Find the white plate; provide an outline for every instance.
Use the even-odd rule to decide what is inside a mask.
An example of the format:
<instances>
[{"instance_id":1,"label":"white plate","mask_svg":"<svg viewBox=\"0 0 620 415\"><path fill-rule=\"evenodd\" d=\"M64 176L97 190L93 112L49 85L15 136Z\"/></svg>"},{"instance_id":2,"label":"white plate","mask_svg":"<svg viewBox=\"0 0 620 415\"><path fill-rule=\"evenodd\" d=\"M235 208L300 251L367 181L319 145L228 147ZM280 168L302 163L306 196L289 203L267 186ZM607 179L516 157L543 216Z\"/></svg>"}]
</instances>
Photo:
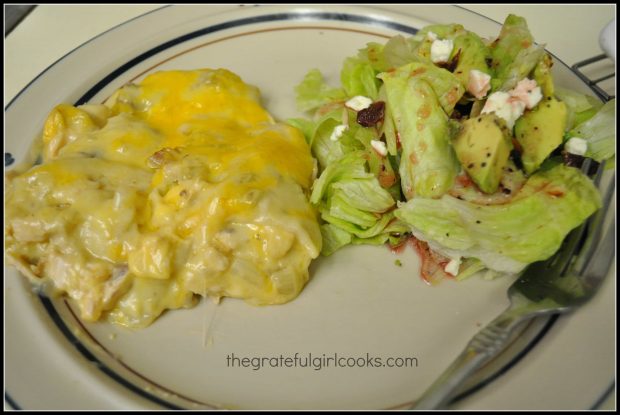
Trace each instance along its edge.
<instances>
[{"instance_id":1,"label":"white plate","mask_svg":"<svg viewBox=\"0 0 620 415\"><path fill-rule=\"evenodd\" d=\"M5 269L5 399L11 406L29 409L267 408L334 409L407 407L457 355L471 336L507 306L506 291L512 280L484 281L476 278L458 283L448 281L431 288L419 279L419 260L410 248L398 257L404 266L396 267L394 254L382 247L355 246L312 263L312 279L299 298L287 305L257 308L236 300L225 300L218 306L206 301L194 309L167 313L149 328L136 332L104 324L82 323L63 299L43 300L33 293L23 277L11 269ZM214 15L209 6L165 7L122 25L86 43L45 71L11 102L6 111L6 149L17 162L22 159L50 109L59 102L101 102L115 89L154 70L226 67L262 89L265 106L279 119L296 116L293 88L310 68L318 67L335 83L342 60L369 41L383 41L393 34L413 32L426 24L458 22L483 35L496 35L499 25L478 15L448 6L417 7L279 6L233 8ZM609 278L598 297L571 316L537 320L521 330L508 351L486 367L462 391L454 409L585 409L593 407L613 386L615 362L614 311L615 279ZM416 367L353 367L316 367L329 357L364 358L368 355L374 358L416 358ZM246 367L227 367L227 358L294 358L295 354L304 359L313 354L313 367L282 367L284 361L264 361L281 367ZM585 87L560 61L555 66L557 82L586 91Z\"/></svg>"}]
</instances>

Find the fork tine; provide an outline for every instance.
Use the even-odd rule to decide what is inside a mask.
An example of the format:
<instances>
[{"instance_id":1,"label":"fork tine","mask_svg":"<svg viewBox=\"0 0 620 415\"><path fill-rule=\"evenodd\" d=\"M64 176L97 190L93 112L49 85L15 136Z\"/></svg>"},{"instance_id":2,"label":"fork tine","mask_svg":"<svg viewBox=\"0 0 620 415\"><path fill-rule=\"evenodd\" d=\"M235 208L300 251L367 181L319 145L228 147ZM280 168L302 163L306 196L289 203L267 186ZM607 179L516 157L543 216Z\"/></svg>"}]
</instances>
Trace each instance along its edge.
<instances>
[{"instance_id":1,"label":"fork tine","mask_svg":"<svg viewBox=\"0 0 620 415\"><path fill-rule=\"evenodd\" d=\"M605 168L606 162L604 159L598 166L596 173L593 179L594 184L598 186L599 185L603 175Z\"/></svg>"},{"instance_id":2,"label":"fork tine","mask_svg":"<svg viewBox=\"0 0 620 415\"><path fill-rule=\"evenodd\" d=\"M590 295L593 295L597 290L598 286L605 278L609 272L609 268L614 257L615 243L615 218L612 218L612 222L608 227L605 235L596 246L596 254L598 260L594 261L590 260L586 262L580 273L585 284L589 286Z\"/></svg>"}]
</instances>

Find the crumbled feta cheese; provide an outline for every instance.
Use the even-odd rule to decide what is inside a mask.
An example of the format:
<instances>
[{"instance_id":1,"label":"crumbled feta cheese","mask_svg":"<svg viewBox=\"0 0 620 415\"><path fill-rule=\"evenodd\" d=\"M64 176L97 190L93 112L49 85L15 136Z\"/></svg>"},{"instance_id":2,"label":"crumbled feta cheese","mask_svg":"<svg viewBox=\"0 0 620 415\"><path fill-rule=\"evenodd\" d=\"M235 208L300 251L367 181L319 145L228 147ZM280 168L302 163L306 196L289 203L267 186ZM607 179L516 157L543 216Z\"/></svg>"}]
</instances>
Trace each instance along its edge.
<instances>
[{"instance_id":1,"label":"crumbled feta cheese","mask_svg":"<svg viewBox=\"0 0 620 415\"><path fill-rule=\"evenodd\" d=\"M497 91L489 96L482 111L483 114L493 112L498 116L506 121L508 127L512 129L516 120L523 115L526 108L531 109L535 107L542 98L542 93L540 88L534 80L526 78L517 83L514 89L507 92L501 91Z\"/></svg>"},{"instance_id":2,"label":"crumbled feta cheese","mask_svg":"<svg viewBox=\"0 0 620 415\"><path fill-rule=\"evenodd\" d=\"M448 61L453 48L453 41L448 39L449 40L434 40L431 46L431 61L434 63L442 63Z\"/></svg>"},{"instance_id":3,"label":"crumbled feta cheese","mask_svg":"<svg viewBox=\"0 0 620 415\"><path fill-rule=\"evenodd\" d=\"M523 113L525 109L525 103L513 97L508 92L498 91L489 96L481 113L484 114L494 112L499 117L506 121L508 128L512 129L516 121Z\"/></svg>"},{"instance_id":4,"label":"crumbled feta cheese","mask_svg":"<svg viewBox=\"0 0 620 415\"><path fill-rule=\"evenodd\" d=\"M360 111L369 107L373 102L373 100L367 97L363 96L356 96L346 101L345 106L355 111Z\"/></svg>"},{"instance_id":5,"label":"crumbled feta cheese","mask_svg":"<svg viewBox=\"0 0 620 415\"><path fill-rule=\"evenodd\" d=\"M510 95L518 99L524 103L527 109L531 109L535 107L542 98L542 94L541 89L537 84L535 80L525 78L518 82L516 86L510 92L509 90Z\"/></svg>"},{"instance_id":6,"label":"crumbled feta cheese","mask_svg":"<svg viewBox=\"0 0 620 415\"><path fill-rule=\"evenodd\" d=\"M498 91L491 94L487 99L483 108L481 112L482 114L494 112L505 105L506 105L510 96L507 92L502 91Z\"/></svg>"},{"instance_id":7,"label":"crumbled feta cheese","mask_svg":"<svg viewBox=\"0 0 620 415\"><path fill-rule=\"evenodd\" d=\"M564 145L564 150L572 154L583 156L586 154L588 147L587 141L579 137L571 137Z\"/></svg>"},{"instance_id":8,"label":"crumbled feta cheese","mask_svg":"<svg viewBox=\"0 0 620 415\"><path fill-rule=\"evenodd\" d=\"M386 143L382 141L378 140L371 140L371 145L376 152L384 158L387 154L387 150Z\"/></svg>"},{"instance_id":9,"label":"crumbled feta cheese","mask_svg":"<svg viewBox=\"0 0 620 415\"><path fill-rule=\"evenodd\" d=\"M529 110L533 108L540 102L543 97L541 90L541 88L537 86L536 88L529 92L528 97L526 101L526 106Z\"/></svg>"},{"instance_id":10,"label":"crumbled feta cheese","mask_svg":"<svg viewBox=\"0 0 620 415\"><path fill-rule=\"evenodd\" d=\"M433 41L437 40L438 38L437 34L431 31L430 30L427 34L427 38Z\"/></svg>"},{"instance_id":11,"label":"crumbled feta cheese","mask_svg":"<svg viewBox=\"0 0 620 415\"><path fill-rule=\"evenodd\" d=\"M461 262L461 258L459 256L458 258L452 259L450 260L446 266L445 265L444 271L456 277L458 274Z\"/></svg>"},{"instance_id":12,"label":"crumbled feta cheese","mask_svg":"<svg viewBox=\"0 0 620 415\"><path fill-rule=\"evenodd\" d=\"M469 72L469 76L467 90L477 99L481 99L487 94L490 89L491 76L485 73L475 69L474 69Z\"/></svg>"},{"instance_id":13,"label":"crumbled feta cheese","mask_svg":"<svg viewBox=\"0 0 620 415\"><path fill-rule=\"evenodd\" d=\"M334 129L330 136L330 140L334 141L338 141L340 138L348 128L348 126L346 125L339 125L334 128Z\"/></svg>"}]
</instances>

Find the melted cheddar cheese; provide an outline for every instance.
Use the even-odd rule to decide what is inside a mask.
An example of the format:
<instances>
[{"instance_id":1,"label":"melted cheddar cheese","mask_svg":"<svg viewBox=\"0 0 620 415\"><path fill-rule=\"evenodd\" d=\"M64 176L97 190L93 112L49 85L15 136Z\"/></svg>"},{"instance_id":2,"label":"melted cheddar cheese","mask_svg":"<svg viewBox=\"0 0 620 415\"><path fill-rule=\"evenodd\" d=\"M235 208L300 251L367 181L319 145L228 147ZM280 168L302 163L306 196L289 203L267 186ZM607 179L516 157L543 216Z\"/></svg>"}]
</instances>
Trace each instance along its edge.
<instances>
[{"instance_id":1,"label":"melted cheddar cheese","mask_svg":"<svg viewBox=\"0 0 620 415\"><path fill-rule=\"evenodd\" d=\"M148 76L141 84L122 87L103 105L57 106L49 115L42 132L42 163L7 178L5 243L8 258L35 282L48 282L57 292L66 293L76 302L83 318L92 322L104 317L112 322L131 327L145 327L165 310L194 306L197 296L236 297L256 305L285 303L296 297L308 281L308 263L320 253L321 237L315 213L306 197L313 178L313 160L303 136L291 126L274 122L269 113L261 107L257 88L244 84L237 75L222 69L160 72Z\"/></svg>"}]
</instances>

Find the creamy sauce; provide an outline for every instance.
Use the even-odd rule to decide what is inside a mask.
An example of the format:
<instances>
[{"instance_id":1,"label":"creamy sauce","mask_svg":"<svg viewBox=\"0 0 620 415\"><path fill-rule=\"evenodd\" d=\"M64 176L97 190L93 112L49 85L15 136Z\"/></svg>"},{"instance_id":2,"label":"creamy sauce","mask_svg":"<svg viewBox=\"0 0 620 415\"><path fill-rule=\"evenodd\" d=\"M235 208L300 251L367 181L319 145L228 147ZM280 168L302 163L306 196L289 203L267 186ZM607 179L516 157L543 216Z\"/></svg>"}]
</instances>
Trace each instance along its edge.
<instances>
[{"instance_id":1,"label":"creamy sauce","mask_svg":"<svg viewBox=\"0 0 620 415\"><path fill-rule=\"evenodd\" d=\"M139 85L128 85L116 92L104 105L57 106L47 118L41 139L43 163L7 176L5 237L7 257L35 282L51 280L57 291L68 294L78 304L83 318L92 322L104 317L115 323L133 327L147 326L165 310L193 306L197 296L242 298L253 304L280 304L295 298L308 280L308 264L321 250L321 237L315 214L305 197L312 181L313 161L303 136L292 127L274 122L269 113L260 106L258 90L227 70L164 71L150 75Z\"/></svg>"}]
</instances>

